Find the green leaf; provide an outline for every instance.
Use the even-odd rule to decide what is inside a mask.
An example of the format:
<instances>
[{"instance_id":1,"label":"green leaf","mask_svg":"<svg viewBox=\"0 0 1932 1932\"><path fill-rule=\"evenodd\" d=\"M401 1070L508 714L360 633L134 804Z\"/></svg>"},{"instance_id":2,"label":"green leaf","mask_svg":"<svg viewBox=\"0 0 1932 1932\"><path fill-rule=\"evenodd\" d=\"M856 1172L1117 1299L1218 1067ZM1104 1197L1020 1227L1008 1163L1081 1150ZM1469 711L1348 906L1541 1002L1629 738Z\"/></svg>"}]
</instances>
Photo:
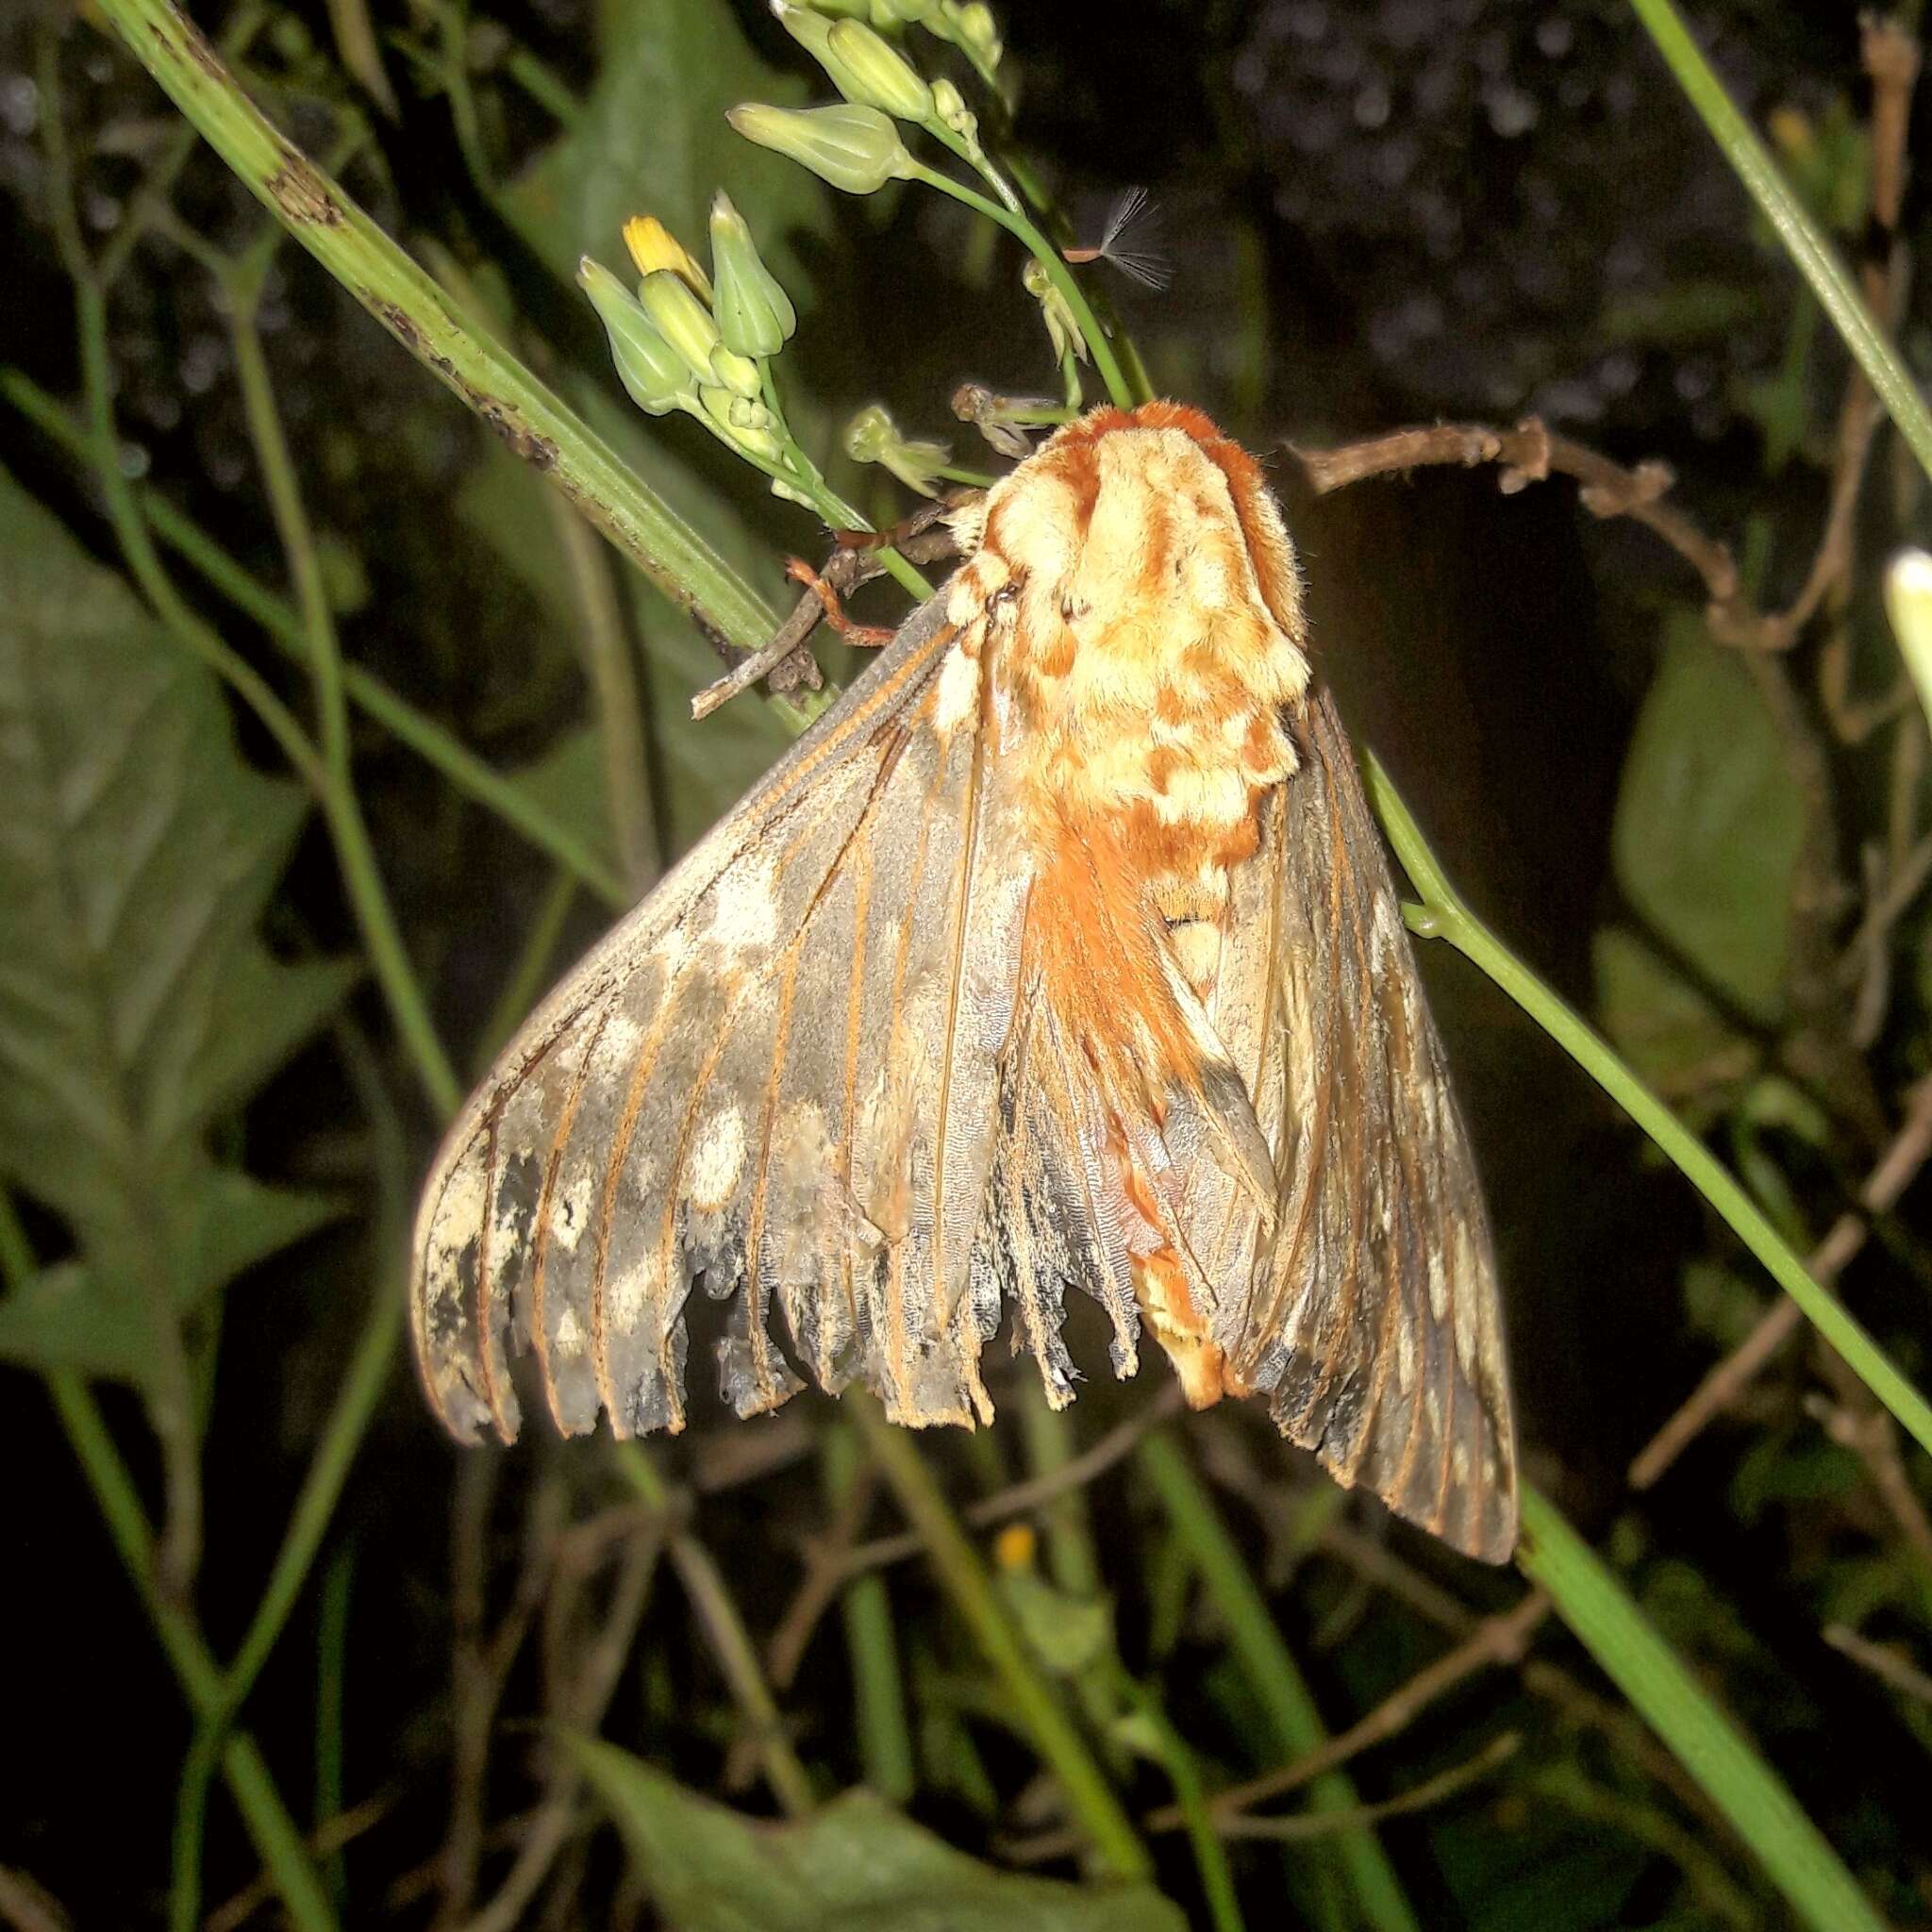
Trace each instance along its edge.
<instances>
[{"instance_id":1,"label":"green leaf","mask_svg":"<svg viewBox=\"0 0 1932 1932\"><path fill-rule=\"evenodd\" d=\"M1027 1570L1001 1571L998 1584L1023 1632L1049 1672L1058 1676L1072 1676L1106 1655L1112 1646L1112 1607L1105 1599L1078 1597L1062 1591Z\"/></svg>"},{"instance_id":2,"label":"green leaf","mask_svg":"<svg viewBox=\"0 0 1932 1932\"><path fill-rule=\"evenodd\" d=\"M0 1357L41 1371L74 1370L103 1378L141 1385L147 1376L153 1345L150 1313L126 1282L76 1260L42 1271L23 1291L0 1301ZM272 1188L231 1169L214 1169L184 1203L189 1212L178 1234L182 1259L174 1282L182 1316L251 1267L347 1211L347 1203L336 1195Z\"/></svg>"},{"instance_id":3,"label":"green leaf","mask_svg":"<svg viewBox=\"0 0 1932 1932\"><path fill-rule=\"evenodd\" d=\"M1708 641L1696 616L1679 612L1669 625L1661 662L1639 716L1623 775L1613 827L1612 855L1617 879L1633 908L1710 984L1756 1020L1775 1021L1782 1002L1792 881L1803 836L1803 807L1792 786L1775 723L1740 660Z\"/></svg>"},{"instance_id":4,"label":"green leaf","mask_svg":"<svg viewBox=\"0 0 1932 1932\"><path fill-rule=\"evenodd\" d=\"M646 8L626 0L601 0L597 9L598 76L575 125L541 154L509 190L508 210L532 244L567 281L574 277L579 255L614 250L625 220L633 213L656 214L689 250L701 245L714 192L727 185L737 205L756 214L761 247L771 269L793 292L808 280L789 238L791 230L824 228L824 192L796 167L746 143L725 124L725 110L751 98L802 107L808 96L802 75L768 66L752 51L725 0L657 0Z\"/></svg>"},{"instance_id":5,"label":"green leaf","mask_svg":"<svg viewBox=\"0 0 1932 1932\"><path fill-rule=\"evenodd\" d=\"M634 630L644 640L642 681L647 741L661 776L655 786L670 852L685 850L769 768L789 741L768 708L751 697L735 700L699 724L689 716L692 694L721 674L722 663L691 625L679 616L633 571L621 572ZM492 447L467 478L458 503L460 517L496 546L511 572L554 622L547 648L576 656L572 641L582 621L543 492L550 487L505 451ZM694 486L668 451L652 445L652 429L586 384L574 397L600 433L690 513L692 505L681 496ZM557 771L536 782L550 804L565 803L544 788L554 782L569 794L581 775L582 745L565 753L562 740L529 769L530 776L560 758ZM749 569L758 551L739 532L733 559ZM609 845L608 809L598 805L595 834L600 853ZM581 809L590 794L577 791L566 822L588 834ZM734 513L712 496L713 519L735 529Z\"/></svg>"},{"instance_id":6,"label":"green leaf","mask_svg":"<svg viewBox=\"0 0 1932 1932\"><path fill-rule=\"evenodd\" d=\"M534 803L580 839L600 860L615 869L617 862L605 791L602 757L595 728L586 725L563 733L539 758L511 774L511 782Z\"/></svg>"},{"instance_id":7,"label":"green leaf","mask_svg":"<svg viewBox=\"0 0 1932 1932\"><path fill-rule=\"evenodd\" d=\"M1144 1885L1075 1885L1010 1874L978 1863L910 1822L868 1791L851 1790L800 1824L762 1824L702 1798L612 1745L578 1737L564 1742L620 1826L642 1884L664 1922L681 1932L1182 1932L1185 1921L1173 1904Z\"/></svg>"},{"instance_id":8,"label":"green leaf","mask_svg":"<svg viewBox=\"0 0 1932 1932\"><path fill-rule=\"evenodd\" d=\"M128 1373L126 1320L141 1310L188 1308L254 1259L315 1225L314 1197L280 1195L213 1165L206 1136L326 1018L356 974L352 963L278 964L255 930L305 814L298 789L256 774L239 757L220 687L144 613L120 578L92 562L60 525L0 471L0 1179L30 1193L72 1224L80 1266L42 1282L31 1307L10 1311L8 1353L75 1356L88 1308L101 1321L97 1373Z\"/></svg>"}]
</instances>

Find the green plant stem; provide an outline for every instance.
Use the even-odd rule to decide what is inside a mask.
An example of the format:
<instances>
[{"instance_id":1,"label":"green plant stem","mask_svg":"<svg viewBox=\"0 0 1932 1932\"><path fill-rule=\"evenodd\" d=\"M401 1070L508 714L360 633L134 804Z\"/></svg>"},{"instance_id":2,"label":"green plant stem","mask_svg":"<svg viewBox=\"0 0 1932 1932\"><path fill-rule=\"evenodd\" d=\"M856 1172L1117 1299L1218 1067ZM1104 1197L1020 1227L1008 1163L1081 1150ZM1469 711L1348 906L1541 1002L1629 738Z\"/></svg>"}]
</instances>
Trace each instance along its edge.
<instances>
[{"instance_id":1,"label":"green plant stem","mask_svg":"<svg viewBox=\"0 0 1932 1932\"><path fill-rule=\"evenodd\" d=\"M1779 173L1773 158L1700 51L1671 0L1630 0L1631 7L1659 49L1682 91L1816 294L1921 465L1932 476L1932 418L1912 377L1824 234Z\"/></svg>"},{"instance_id":2,"label":"green plant stem","mask_svg":"<svg viewBox=\"0 0 1932 1932\"><path fill-rule=\"evenodd\" d=\"M1142 1740L1167 1774L1180 1810L1215 1932L1246 1932L1227 1853L1217 1831L1194 1755L1166 1715L1157 1693L1122 1670L1120 1689L1124 1699L1146 1732Z\"/></svg>"},{"instance_id":3,"label":"green plant stem","mask_svg":"<svg viewBox=\"0 0 1932 1932\"><path fill-rule=\"evenodd\" d=\"M92 1397L79 1375L58 1371L45 1377L49 1392L122 1560L198 1720L218 1707L222 1676L191 1616L155 1591L153 1536L129 1475ZM230 1730L218 1753L222 1771L251 1838L293 1923L304 1932L333 1932L336 1921L299 1833L253 1740L244 1731Z\"/></svg>"},{"instance_id":4,"label":"green plant stem","mask_svg":"<svg viewBox=\"0 0 1932 1932\"><path fill-rule=\"evenodd\" d=\"M969 206L1012 233L1031 253L1058 293L1065 299L1093 357L1094 366L1114 404L1129 408L1136 400L1108 338L1067 264L1032 221L945 175L914 162L910 176Z\"/></svg>"},{"instance_id":5,"label":"green plant stem","mask_svg":"<svg viewBox=\"0 0 1932 1932\"><path fill-rule=\"evenodd\" d=\"M397 1031L439 1115L452 1116L461 1104L464 1091L440 1039L390 903L355 789L341 652L312 531L302 498L247 292L230 284L231 334L245 417L296 591L316 692L325 779L321 801L350 904Z\"/></svg>"},{"instance_id":6,"label":"green plant stem","mask_svg":"<svg viewBox=\"0 0 1932 1932\"><path fill-rule=\"evenodd\" d=\"M1031 1656L973 1544L909 1436L888 1422L876 1400L853 1391L844 1397L866 1439L870 1454L923 1543L944 1590L973 1633L984 1657L1000 1681L1041 1757L1058 1781L1073 1819L1085 1830L1101 1863L1117 1878L1146 1878L1152 1872L1150 1856L1095 1758Z\"/></svg>"},{"instance_id":7,"label":"green plant stem","mask_svg":"<svg viewBox=\"0 0 1932 1932\"><path fill-rule=\"evenodd\" d=\"M772 1793L791 1817L805 1817L817 1807L809 1776L793 1750L751 1640L728 1589L705 1545L689 1531L673 1528L668 1539L668 1553L736 1701L748 1720ZM642 1502L669 1525L673 1521L672 1499L647 1451L634 1440L612 1443L618 1468Z\"/></svg>"},{"instance_id":8,"label":"green plant stem","mask_svg":"<svg viewBox=\"0 0 1932 1932\"><path fill-rule=\"evenodd\" d=\"M453 787L498 817L612 908L625 908L636 897L612 870L572 831L431 719L352 660L343 662L343 684L349 699L449 780ZM144 484L131 491L135 508L158 539L196 570L208 584L252 620L289 657L307 660L308 645L300 618L284 598L259 581L162 493ZM52 396L17 369L0 369L0 396L65 450L99 472L107 460Z\"/></svg>"},{"instance_id":9,"label":"green plant stem","mask_svg":"<svg viewBox=\"0 0 1932 1932\"><path fill-rule=\"evenodd\" d=\"M1170 1525L1226 1624L1231 1646L1262 1707L1278 1750L1289 1759L1307 1756L1328 1741L1318 1707L1230 1531L1170 1430L1150 1432L1135 1449L1136 1464L1158 1496ZM1383 1932L1419 1932L1417 1919L1372 1827L1359 1824L1338 1830L1335 1846L1366 1922ZM1307 1797L1310 1810L1341 1812L1359 1808L1359 1797L1347 1773L1336 1769L1309 1782Z\"/></svg>"},{"instance_id":10,"label":"green plant stem","mask_svg":"<svg viewBox=\"0 0 1932 1932\"><path fill-rule=\"evenodd\" d=\"M264 206L386 328L497 432L516 454L539 467L674 603L697 612L725 640L748 651L762 646L778 622L767 604L680 518L653 494L585 424L501 345L465 322L429 275L402 251L338 185L291 146L260 113L192 24L168 0L101 0L101 9L165 92Z\"/></svg>"},{"instance_id":11,"label":"green plant stem","mask_svg":"<svg viewBox=\"0 0 1932 1932\"><path fill-rule=\"evenodd\" d=\"M649 765L635 662L608 558L590 525L573 507L553 493L546 498L580 621L580 641L601 758L606 809L621 868L634 893L640 895L662 865L649 791Z\"/></svg>"},{"instance_id":12,"label":"green plant stem","mask_svg":"<svg viewBox=\"0 0 1932 1932\"><path fill-rule=\"evenodd\" d=\"M317 1828L343 1810L349 1614L355 1567L355 1547L352 1541L341 1547L325 1572L322 1586L316 1636L316 1712L314 1729L314 1787L310 1818ZM346 1861L339 1849L329 1857L324 1875L338 1912L346 1902Z\"/></svg>"},{"instance_id":13,"label":"green plant stem","mask_svg":"<svg viewBox=\"0 0 1932 1932\"><path fill-rule=\"evenodd\" d=\"M1896 1420L1928 1453L1932 1453L1932 1405L1909 1384L1863 1327L1812 1275L1736 1179L1646 1087L1594 1030L1505 947L1469 910L1447 879L1384 769L1371 753L1363 760L1370 794L1379 821L1424 904L1409 913L1410 927L1420 935L1447 941L1487 974L1598 1082L1693 1184Z\"/></svg>"},{"instance_id":14,"label":"green plant stem","mask_svg":"<svg viewBox=\"0 0 1932 1932\"><path fill-rule=\"evenodd\" d=\"M853 1678L856 1729L866 1783L880 1795L900 1806L911 1801L917 1787L917 1774L904 1691L904 1680L886 1579L875 1572L853 1577L840 1593L841 1613ZM822 1466L826 1499L835 1514L847 1506L858 1478L863 1451L852 1424L842 1418L823 1433Z\"/></svg>"},{"instance_id":15,"label":"green plant stem","mask_svg":"<svg viewBox=\"0 0 1932 1932\"><path fill-rule=\"evenodd\" d=\"M1617 1582L1550 1502L1530 1487L1522 1498L1524 1539L1517 1559L1524 1574L1547 1591L1566 1623L1748 1843L1799 1917L1821 1932L1881 1932L1881 1924L1845 1867L1778 1777L1720 1712Z\"/></svg>"},{"instance_id":16,"label":"green plant stem","mask_svg":"<svg viewBox=\"0 0 1932 1932\"><path fill-rule=\"evenodd\" d=\"M475 1075L479 1080L553 978L552 960L577 893L577 883L566 871L558 871L525 934L515 964L501 990L477 1041Z\"/></svg>"}]
</instances>

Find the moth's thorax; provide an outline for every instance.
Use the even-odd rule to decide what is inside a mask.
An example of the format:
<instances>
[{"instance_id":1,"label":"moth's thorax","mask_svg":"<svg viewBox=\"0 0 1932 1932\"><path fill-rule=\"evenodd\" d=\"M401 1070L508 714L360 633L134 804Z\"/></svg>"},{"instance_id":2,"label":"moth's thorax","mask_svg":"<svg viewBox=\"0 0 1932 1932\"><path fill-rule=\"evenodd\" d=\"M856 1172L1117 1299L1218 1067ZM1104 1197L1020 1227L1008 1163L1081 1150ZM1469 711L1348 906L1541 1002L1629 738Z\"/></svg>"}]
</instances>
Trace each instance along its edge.
<instances>
[{"instance_id":1,"label":"moth's thorax","mask_svg":"<svg viewBox=\"0 0 1932 1932\"><path fill-rule=\"evenodd\" d=\"M988 611L987 636L1031 767L1026 782L1046 827L1104 850L1171 924L1218 918L1229 867L1255 851L1261 794L1292 773L1294 756L1283 711L1307 690L1295 562L1282 522L1253 461L1196 413L1156 404L1128 415L1102 412L1064 431L988 493L981 543L955 589L959 607ZM1197 984L1212 967L1196 934L1181 963Z\"/></svg>"}]
</instances>

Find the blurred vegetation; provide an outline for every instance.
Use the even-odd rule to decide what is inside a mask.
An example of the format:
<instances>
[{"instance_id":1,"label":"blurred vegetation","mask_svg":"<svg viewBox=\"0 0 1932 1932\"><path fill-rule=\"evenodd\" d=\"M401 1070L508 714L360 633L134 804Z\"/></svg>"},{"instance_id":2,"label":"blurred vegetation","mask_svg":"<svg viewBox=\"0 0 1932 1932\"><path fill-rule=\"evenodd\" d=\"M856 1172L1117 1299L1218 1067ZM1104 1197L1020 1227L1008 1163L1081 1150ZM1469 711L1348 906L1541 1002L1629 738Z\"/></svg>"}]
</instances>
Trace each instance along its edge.
<instances>
[{"instance_id":1,"label":"blurred vegetation","mask_svg":"<svg viewBox=\"0 0 1932 1932\"><path fill-rule=\"evenodd\" d=\"M166 66L162 0L103 0L0 25L0 185L15 216L0 364L0 1332L11 1469L9 1743L35 1774L0 1831L0 1917L12 1924L914 1924L1667 1927L1932 1924L1932 1479L1921 1446L1932 1274L1917 1174L1932 1145L1926 721L1886 621L1884 565L1928 520L1906 437L1932 345L1914 264L1915 20L1729 5L1694 20L1812 227L1778 203L1655 1L1397 0L1002 15L876 3L869 16L976 108L987 148L1040 192L1055 242L1092 242L1115 190L1141 178L1165 207L1171 290L1082 271L1160 390L1208 406L1272 464L1308 568L1323 669L1410 797L1458 897L1386 788L1380 799L1424 908L1424 951L1498 1222L1530 1471L1529 1589L1456 1560L1326 1484L1235 1407L1180 1421L1160 1388L1095 1381L1061 1418L1012 1377L991 1432L917 1441L812 1396L746 1426L710 1410L677 1442L454 1452L430 1424L399 1358L405 1219L442 1116L550 979L779 753L809 693L690 717L690 698L727 656L786 609L785 556L824 557L824 530L689 417L639 415L575 280L580 255L621 270L625 220L649 212L697 253L724 186L798 315L780 362L787 424L843 509L889 526L915 502L894 475L1001 463L944 403L961 378L1058 399L1065 365L1009 239L962 205L908 183L855 199L732 132L726 108L829 99L824 78L771 18L727 0L327 0L194 8L246 95L433 276L457 327L558 399L563 470L601 437L640 504L675 512L734 615L634 541L631 569L550 486L515 413L465 410L313 260L169 106L117 37ZM1452 417L1496 426L1358 474L1341 490L1333 445ZM1760 1270L1814 1296L1795 1256L1863 1323L1829 1349ZM874 402L931 451L861 466L841 432ZM1553 1048L1553 1035L1643 1119L1630 1068L1672 1108L1642 1135ZM1621 1060L1589 1042L1521 960L1595 1021Z\"/></svg>"}]
</instances>

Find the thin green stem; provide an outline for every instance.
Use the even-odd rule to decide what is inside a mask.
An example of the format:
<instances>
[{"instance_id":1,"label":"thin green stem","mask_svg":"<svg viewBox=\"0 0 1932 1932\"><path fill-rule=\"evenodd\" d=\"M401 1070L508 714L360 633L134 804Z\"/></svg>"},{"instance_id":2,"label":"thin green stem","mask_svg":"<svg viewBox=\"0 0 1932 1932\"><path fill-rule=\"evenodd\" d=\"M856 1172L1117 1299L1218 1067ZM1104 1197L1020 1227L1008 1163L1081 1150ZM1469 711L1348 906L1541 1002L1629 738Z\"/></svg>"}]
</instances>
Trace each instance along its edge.
<instances>
[{"instance_id":1,"label":"thin green stem","mask_svg":"<svg viewBox=\"0 0 1932 1932\"><path fill-rule=\"evenodd\" d=\"M317 698L326 779L321 800L345 888L374 970L401 1039L434 1108L446 1118L461 1105L463 1089L440 1038L390 903L354 785L341 652L313 536L248 300L231 286L233 342L243 408L296 592Z\"/></svg>"},{"instance_id":2,"label":"thin green stem","mask_svg":"<svg viewBox=\"0 0 1932 1932\"><path fill-rule=\"evenodd\" d=\"M78 1375L60 1371L45 1377L48 1390L119 1556L197 1719L217 1707L222 1695L221 1674L191 1616L158 1593L153 1581L155 1556L153 1534L130 1477L91 1392ZM333 1932L335 1920L300 1835L253 1740L238 1730L227 1735L219 1753L224 1775L258 1852L299 1932Z\"/></svg>"},{"instance_id":3,"label":"thin green stem","mask_svg":"<svg viewBox=\"0 0 1932 1932\"><path fill-rule=\"evenodd\" d=\"M102 10L163 89L264 206L385 327L499 434L515 453L541 469L678 606L701 612L713 630L742 649L758 649L776 626L776 614L700 537L653 494L586 425L500 344L465 322L429 275L389 239L338 184L291 145L254 106L197 30L170 0L102 0Z\"/></svg>"},{"instance_id":4,"label":"thin green stem","mask_svg":"<svg viewBox=\"0 0 1932 1932\"><path fill-rule=\"evenodd\" d=\"M621 867L633 891L640 893L662 866L649 791L649 764L635 661L608 556L589 524L574 507L550 494L551 523L562 554L580 622L580 641L601 757L606 809Z\"/></svg>"},{"instance_id":5,"label":"thin green stem","mask_svg":"<svg viewBox=\"0 0 1932 1932\"><path fill-rule=\"evenodd\" d=\"M345 1729L349 1614L355 1567L355 1544L351 1541L341 1546L325 1574L321 1590L316 1640L316 1710L314 1727L314 1789L310 1816L316 1827L340 1814L344 1807ZM346 1901L346 1863L339 1850L329 1857L324 1876L339 1912Z\"/></svg>"},{"instance_id":6,"label":"thin green stem","mask_svg":"<svg viewBox=\"0 0 1932 1932\"><path fill-rule=\"evenodd\" d=\"M1597 1033L1506 948L1457 896L1380 763L1366 754L1365 774L1374 808L1406 872L1424 895L1424 906L1410 916L1410 926L1422 936L1444 939L1484 971L1599 1083L1686 1175L1897 1421L1928 1453L1932 1453L1932 1406L1900 1373L1859 1323L1816 1280L1736 1179L1619 1058Z\"/></svg>"},{"instance_id":7,"label":"thin green stem","mask_svg":"<svg viewBox=\"0 0 1932 1932\"><path fill-rule=\"evenodd\" d=\"M917 1788L917 1774L905 1696L904 1678L886 1577L874 1572L854 1577L841 1591L840 1605L853 1679L855 1724L865 1782L893 1804L908 1804ZM823 1433L822 1470L827 1502L835 1514L847 1507L858 1478L863 1451L852 1424L842 1419Z\"/></svg>"},{"instance_id":8,"label":"thin green stem","mask_svg":"<svg viewBox=\"0 0 1932 1932\"><path fill-rule=\"evenodd\" d=\"M1120 1689L1143 1734L1140 1741L1147 1754L1157 1759L1167 1775L1182 1818L1215 1932L1246 1932L1226 1850L1215 1827L1203 1779L1192 1751L1167 1717L1157 1694L1122 1670Z\"/></svg>"},{"instance_id":9,"label":"thin green stem","mask_svg":"<svg viewBox=\"0 0 1932 1932\"><path fill-rule=\"evenodd\" d=\"M1642 1612L1547 1499L1529 1487L1522 1498L1524 1535L1517 1560L1524 1574L1547 1591L1569 1626L1748 1843L1799 1917L1821 1932L1881 1932L1881 1924L1843 1864L1775 1774L1713 1705L1694 1677L1652 1628Z\"/></svg>"},{"instance_id":10,"label":"thin green stem","mask_svg":"<svg viewBox=\"0 0 1932 1932\"><path fill-rule=\"evenodd\" d=\"M1145 1436L1135 1451L1136 1461L1225 1624L1233 1649L1264 1711L1277 1748L1287 1760L1306 1756L1328 1741L1320 1712L1229 1528L1170 1431L1159 1430ZM1354 1891L1363 1919L1381 1932L1418 1932L1417 1921L1394 1872L1371 1826L1358 1824L1337 1832L1335 1848ZM1336 1769L1309 1782L1309 1809L1339 1812L1358 1809L1359 1798L1347 1773Z\"/></svg>"},{"instance_id":11,"label":"thin green stem","mask_svg":"<svg viewBox=\"0 0 1932 1932\"><path fill-rule=\"evenodd\" d=\"M482 1075L552 979L552 959L576 896L577 883L568 872L558 871L525 933L513 968L504 983L480 1035L476 1052L478 1078Z\"/></svg>"},{"instance_id":12,"label":"thin green stem","mask_svg":"<svg viewBox=\"0 0 1932 1932\"><path fill-rule=\"evenodd\" d=\"M1027 216L1010 209L943 174L914 161L909 175L971 207L1007 229L1024 243L1070 308L1092 355L1095 367L1112 401L1122 408L1130 408L1136 399L1117 358L1109 337L1101 325L1077 281L1057 251Z\"/></svg>"},{"instance_id":13,"label":"thin green stem","mask_svg":"<svg viewBox=\"0 0 1932 1932\"><path fill-rule=\"evenodd\" d=\"M1086 1831L1098 1858L1115 1877L1145 1878L1153 1870L1146 1848L1086 1742L1028 1651L978 1554L909 1435L890 1424L874 1397L854 1391L845 1398L866 1438L870 1453L924 1544L942 1587L973 1633L984 1657L1000 1681L1041 1757L1058 1781L1073 1819Z\"/></svg>"},{"instance_id":14,"label":"thin green stem","mask_svg":"<svg viewBox=\"0 0 1932 1932\"><path fill-rule=\"evenodd\" d=\"M1932 418L1913 378L1824 235L1779 173L1773 158L1702 54L1671 0L1629 0L1633 9L1654 40L1685 94L1821 302L1923 468L1932 476Z\"/></svg>"}]
</instances>

